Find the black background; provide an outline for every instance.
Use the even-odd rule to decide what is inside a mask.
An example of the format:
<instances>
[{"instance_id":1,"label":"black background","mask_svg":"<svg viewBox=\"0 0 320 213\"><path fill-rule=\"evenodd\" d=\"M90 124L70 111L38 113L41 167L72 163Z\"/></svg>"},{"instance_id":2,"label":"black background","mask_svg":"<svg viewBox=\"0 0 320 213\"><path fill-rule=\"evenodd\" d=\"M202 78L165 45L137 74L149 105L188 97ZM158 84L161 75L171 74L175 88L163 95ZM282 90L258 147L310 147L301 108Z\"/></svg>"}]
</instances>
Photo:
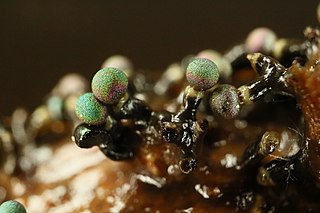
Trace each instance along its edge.
<instances>
[{"instance_id":1,"label":"black background","mask_svg":"<svg viewBox=\"0 0 320 213\"><path fill-rule=\"evenodd\" d=\"M0 116L10 115L15 107L24 106L30 110L41 103L42 99L65 73L72 72L78 72L90 79L100 67L105 58L114 54L123 54L132 59L136 68L140 69L155 70L163 69L171 62L178 61L186 55L210 48L222 51L245 39L249 31L258 26L264 26L272 28L281 37L295 37L302 38L302 32L306 25L317 26L316 9L318 1L288 0L251 1L245 0L238 1L232 0L165 1L105 0L27 0L23 1L11 0L0 0Z\"/></svg>"}]
</instances>

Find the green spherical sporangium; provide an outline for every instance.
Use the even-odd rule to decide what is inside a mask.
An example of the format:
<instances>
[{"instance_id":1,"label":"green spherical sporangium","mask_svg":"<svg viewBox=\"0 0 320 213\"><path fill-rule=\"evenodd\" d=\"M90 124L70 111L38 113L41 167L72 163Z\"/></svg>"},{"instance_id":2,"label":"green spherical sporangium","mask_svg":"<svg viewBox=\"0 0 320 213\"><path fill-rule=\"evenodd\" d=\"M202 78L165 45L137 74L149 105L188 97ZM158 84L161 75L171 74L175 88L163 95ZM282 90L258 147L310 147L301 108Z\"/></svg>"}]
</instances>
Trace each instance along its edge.
<instances>
[{"instance_id":1,"label":"green spherical sporangium","mask_svg":"<svg viewBox=\"0 0 320 213\"><path fill-rule=\"evenodd\" d=\"M205 58L194 58L188 65L186 71L186 77L190 85L191 86L195 88L197 90L206 90L214 86L217 82L219 78L219 72L218 68L216 64L210 60Z\"/></svg>"},{"instance_id":2,"label":"green spherical sporangium","mask_svg":"<svg viewBox=\"0 0 320 213\"><path fill-rule=\"evenodd\" d=\"M106 107L101 104L95 97L92 93L85 93L84 95L80 96L76 103L75 108L75 112L78 118L84 122L88 124L90 124L95 125L104 123L106 118Z\"/></svg>"},{"instance_id":3,"label":"green spherical sporangium","mask_svg":"<svg viewBox=\"0 0 320 213\"><path fill-rule=\"evenodd\" d=\"M18 202L13 200L10 200L5 202L0 205L0 213L26 213L26 211L24 207L21 203Z\"/></svg>"},{"instance_id":4,"label":"green spherical sporangium","mask_svg":"<svg viewBox=\"0 0 320 213\"><path fill-rule=\"evenodd\" d=\"M92 85L92 91L96 98L100 100L102 102L106 104L114 104L118 102L125 94L127 90L128 84L128 79L125 73L122 71L116 68L111 67L107 67L100 70L96 73L92 80L91 87Z\"/></svg>"}]
</instances>

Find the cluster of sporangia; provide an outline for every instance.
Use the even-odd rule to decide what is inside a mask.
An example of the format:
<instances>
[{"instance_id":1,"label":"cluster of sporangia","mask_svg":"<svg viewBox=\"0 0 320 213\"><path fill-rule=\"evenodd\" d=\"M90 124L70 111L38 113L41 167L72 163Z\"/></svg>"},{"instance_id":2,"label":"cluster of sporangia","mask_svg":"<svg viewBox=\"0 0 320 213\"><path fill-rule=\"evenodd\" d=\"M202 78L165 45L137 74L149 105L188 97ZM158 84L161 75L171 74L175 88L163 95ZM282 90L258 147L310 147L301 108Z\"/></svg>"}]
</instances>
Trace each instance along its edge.
<instances>
[{"instance_id":1,"label":"cluster of sporangia","mask_svg":"<svg viewBox=\"0 0 320 213\"><path fill-rule=\"evenodd\" d=\"M146 83L143 75L133 77L129 62L125 58L118 56L112 57L94 76L91 83L92 93L86 93L88 84L80 75L70 74L63 78L51 93L45 104L38 107L29 117L25 110L18 109L14 112L10 124L0 126L0 169L9 175L18 170L26 172L31 171L38 163L32 161L35 150L30 153L30 146L34 148L38 147L37 137L45 132L58 133L65 132L65 121L70 120L77 125L72 138L79 147L86 148L97 146L109 158L115 160L124 160L133 158L137 150L137 140L141 143L166 143L175 145L180 153L178 165L183 173L188 173L194 169L197 163L203 142L203 138L210 128L210 123L204 118L209 114L227 119L235 118L244 111L245 105L250 105L256 102L268 102L279 94L293 99L297 98L306 123L297 123L299 130L294 131L287 128L274 131L266 131L260 140L254 142L247 147L236 167L241 170L258 165L258 182L262 185L273 185L277 182L288 181L284 172L299 171L295 168L303 161L314 170L314 180L319 180L318 148L313 149L309 147L316 146L320 136L319 118L312 117L318 109L319 100L315 102L308 102L313 97L303 94L311 92L303 87L303 83L295 79L294 68L303 76L308 68L312 74L318 64L320 33L318 29L306 28L305 33L307 40L303 42L290 39L278 39L270 29L259 28L250 33L245 43L234 47L224 55L212 50L201 51L196 57L187 58L180 64L174 64L170 66L152 88ZM250 63L259 76L251 83L237 87L227 84L233 75L233 71L249 67ZM173 97L172 107L159 107L162 111L153 110L143 100L145 91L152 95ZM0 208L18 208L16 203L5 203ZM298 135L307 125L311 131L305 136ZM180 95L174 88L184 88ZM189 85L185 86L183 79L185 75ZM79 124L79 120L74 115L73 111L83 123ZM307 106L303 109L304 98ZM316 93L316 99L320 94Z\"/></svg>"},{"instance_id":2,"label":"cluster of sporangia","mask_svg":"<svg viewBox=\"0 0 320 213\"><path fill-rule=\"evenodd\" d=\"M319 57L320 30L307 27L304 33L307 39L303 42L293 39L280 39L268 28L257 28L248 35L245 43L234 47L224 55L212 50L204 50L194 57L188 57L179 64L172 64L150 90L143 76L138 74L133 78L131 66L127 59L119 56L111 57L94 76L91 83L92 92L86 93L88 84L84 78L75 74L70 74L63 78L53 90L44 104L40 106L30 115L23 109L16 109L10 121L0 124L0 168L6 175L11 175L18 171L29 172L40 162L35 161L33 156L40 146L37 139L44 133L65 133L66 123L79 124L77 117L83 122L74 129L73 139L80 148L98 147L106 156L114 160L125 160L133 158L140 143L163 143L174 144L180 153L178 165L183 173L189 173L195 168L204 142L203 138L210 128L210 122L205 119L208 114L228 119L237 118L246 106L259 102L270 102L278 95L288 97L295 100L300 108L299 121L295 124L298 131L284 127L271 131L266 131L258 141L254 141L249 145L236 165L236 169L243 170L254 167L258 168L257 180L260 185L273 185L289 181L287 173L293 172L311 176L313 183L320 185L319 141L320 137L320 92L317 88L320 82ZM259 76L252 82L238 87L228 84L236 71L251 65ZM145 91L153 95L174 97L171 107L159 107L162 111L153 110L143 99ZM25 212L24 206L15 201L7 201L0 205L0 212ZM180 95L173 88L184 88ZM189 85L185 86L183 79L185 75ZM318 11L318 18L320 23L320 5Z\"/></svg>"},{"instance_id":3,"label":"cluster of sporangia","mask_svg":"<svg viewBox=\"0 0 320 213\"><path fill-rule=\"evenodd\" d=\"M105 155L114 160L124 160L133 157L133 152L127 145L131 143L124 140L123 136L128 127L129 119L133 123L131 127L136 129L145 128L149 126L158 126L162 137L165 141L174 143L181 148L184 156L180 162L180 166L183 172L189 172L196 164L196 155L194 152L199 138L204 131L205 125L199 124L196 120L196 111L206 91L213 87L217 83L219 76L217 65L208 59L202 58L194 58L188 65L186 71L187 79L190 85L184 90L184 107L176 114L151 112L151 109L144 102L130 96L127 91L128 87L128 78L124 72L116 68L110 67L104 68L96 73L92 81L92 93L87 93L81 96L76 103L75 110L76 114L84 123L79 125L75 130L74 135L75 141L81 148L88 148L94 146L98 146ZM239 107L239 101L237 98L236 89L227 91L227 99L231 100L234 108L237 111ZM216 106L215 102L219 102L220 96L215 94L212 98L213 108ZM225 110L218 107L217 110ZM236 112L230 112L235 114Z\"/></svg>"},{"instance_id":4,"label":"cluster of sporangia","mask_svg":"<svg viewBox=\"0 0 320 213\"><path fill-rule=\"evenodd\" d=\"M129 80L125 72L113 67L107 67L100 70L94 75L91 85L93 93L86 93L79 98L75 107L76 115L84 122L76 127L73 139L80 148L89 148L97 145L105 155L114 160L125 160L134 157L134 146L127 135L128 129L135 132L143 138L143 130L153 126L159 133L159 140L175 144L180 150L182 155L179 165L182 172L189 173L197 165L197 155L202 139L208 128L208 121L204 120L198 121L196 115L200 110L199 106L202 100L208 101L213 114L222 116L227 119L235 118L240 113L242 106L251 104L258 101L269 101L275 94L287 95L292 97L294 93L287 83L288 75L287 68L282 65L274 58L258 53L246 54L257 51L271 54L283 63L289 65L298 57L303 64L313 48L317 47L319 38L315 36L303 43L287 39L277 39L273 32L264 28L259 28L250 34L245 45L237 46L223 57L218 57L214 51L206 51L199 53L197 57L189 58L185 70L185 75L189 85L184 88L182 106L176 113L170 112L155 112L143 101L135 98L135 89L128 89ZM238 167L240 169L249 164L260 160L271 153L276 153L279 158L287 160L297 154L300 150L298 145L299 139L288 145L286 140L282 140L280 132L268 131L263 136L261 141L250 146L244 155L244 159ZM237 88L228 84L218 84L219 75L226 80L230 75L230 70L243 66L248 58L252 67L260 76L254 82ZM154 92L161 95L169 84L181 80L181 74L177 69L169 68L162 78L154 88ZM295 138L300 138L291 131L287 130L288 137ZM306 29L308 35L313 34L319 30ZM209 59L218 60L214 62Z\"/></svg>"}]
</instances>

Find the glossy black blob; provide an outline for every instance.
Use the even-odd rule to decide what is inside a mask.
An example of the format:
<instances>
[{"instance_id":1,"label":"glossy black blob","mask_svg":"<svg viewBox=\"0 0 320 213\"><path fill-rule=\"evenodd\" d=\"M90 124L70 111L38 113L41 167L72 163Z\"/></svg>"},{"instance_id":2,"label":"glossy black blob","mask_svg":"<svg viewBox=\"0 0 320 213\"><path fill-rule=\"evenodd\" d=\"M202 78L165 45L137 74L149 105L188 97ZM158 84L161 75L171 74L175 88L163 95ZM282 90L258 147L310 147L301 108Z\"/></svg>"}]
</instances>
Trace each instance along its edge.
<instances>
[{"instance_id":1,"label":"glossy black blob","mask_svg":"<svg viewBox=\"0 0 320 213\"><path fill-rule=\"evenodd\" d=\"M291 96L290 92L287 87L284 79L287 72L287 69L282 65L275 59L271 57L264 55L260 53L256 53L252 54L249 54L247 57L251 63L252 68L261 76L251 83L247 85L250 97L248 99L255 102L262 100L262 101L267 102L276 94L280 94L287 95Z\"/></svg>"},{"instance_id":2,"label":"glossy black blob","mask_svg":"<svg viewBox=\"0 0 320 213\"><path fill-rule=\"evenodd\" d=\"M182 132L180 140L183 151L189 148L189 147L192 148L194 142L195 142L193 137L193 133L191 125L187 122L186 123L182 123Z\"/></svg>"},{"instance_id":3,"label":"glossy black blob","mask_svg":"<svg viewBox=\"0 0 320 213\"><path fill-rule=\"evenodd\" d=\"M127 102L122 106L119 112L115 116L120 118L121 119L130 119L147 121L149 120L151 116L151 112L152 112L148 106L142 101L138 99L129 98Z\"/></svg>"},{"instance_id":4,"label":"glossy black blob","mask_svg":"<svg viewBox=\"0 0 320 213\"><path fill-rule=\"evenodd\" d=\"M199 106L203 98L203 94L204 93L193 90L194 89L190 87L188 88L187 86L184 96L183 105L184 103L183 109L178 112L178 114L176 114L174 120L181 122L184 122L191 121L189 122L196 121L196 113Z\"/></svg>"},{"instance_id":5,"label":"glossy black blob","mask_svg":"<svg viewBox=\"0 0 320 213\"><path fill-rule=\"evenodd\" d=\"M118 146L112 143L107 146L106 146L103 144L102 143L99 147L101 151L104 155L112 160L116 161L120 161L129 159L133 157L134 156L133 152L129 149L124 147Z\"/></svg>"},{"instance_id":6,"label":"glossy black blob","mask_svg":"<svg viewBox=\"0 0 320 213\"><path fill-rule=\"evenodd\" d=\"M179 161L181 171L184 173L188 173L192 171L195 167L197 162L196 156L202 145L202 140L205 132L208 127L208 123L206 120L202 120L199 124L196 119L196 113L200 103L203 97L203 92L195 91L192 87L187 87L185 91L183 102L183 107L176 115L170 114L172 115L166 114L161 117L161 132L162 138L166 141L170 143L174 143L178 147L179 147L183 156L182 160Z\"/></svg>"},{"instance_id":7,"label":"glossy black blob","mask_svg":"<svg viewBox=\"0 0 320 213\"><path fill-rule=\"evenodd\" d=\"M116 161L125 160L133 157L133 152L130 148L123 145L123 137L118 138L120 134L115 134L111 135L103 126L94 126L83 123L78 125L74 131L74 139L76 144L81 148L90 148L94 146L98 146L101 151L109 158Z\"/></svg>"},{"instance_id":8,"label":"glossy black blob","mask_svg":"<svg viewBox=\"0 0 320 213\"><path fill-rule=\"evenodd\" d=\"M196 167L197 163L197 159L196 153L198 153L199 149L202 145L202 133L195 129L197 125L194 121L190 120L186 122L166 122L162 127L162 137L168 142L173 143L180 148L183 155L183 159L179 163L181 171L186 174L192 171ZM207 120L203 120L199 126L200 127L207 128ZM204 132L204 129L199 130Z\"/></svg>"},{"instance_id":9,"label":"glossy black blob","mask_svg":"<svg viewBox=\"0 0 320 213\"><path fill-rule=\"evenodd\" d=\"M111 144L112 140L111 136L108 131L103 128L104 127L89 125L85 123L82 123L76 127L73 134L75 143L81 148L90 148L94 146L98 146L103 143L106 147L110 142Z\"/></svg>"},{"instance_id":10,"label":"glossy black blob","mask_svg":"<svg viewBox=\"0 0 320 213\"><path fill-rule=\"evenodd\" d=\"M221 116L227 119L230 119L235 117L239 114L240 108L240 103L238 95L237 90L234 86L225 84L221 85L212 93L210 101L211 110Z\"/></svg>"}]
</instances>

